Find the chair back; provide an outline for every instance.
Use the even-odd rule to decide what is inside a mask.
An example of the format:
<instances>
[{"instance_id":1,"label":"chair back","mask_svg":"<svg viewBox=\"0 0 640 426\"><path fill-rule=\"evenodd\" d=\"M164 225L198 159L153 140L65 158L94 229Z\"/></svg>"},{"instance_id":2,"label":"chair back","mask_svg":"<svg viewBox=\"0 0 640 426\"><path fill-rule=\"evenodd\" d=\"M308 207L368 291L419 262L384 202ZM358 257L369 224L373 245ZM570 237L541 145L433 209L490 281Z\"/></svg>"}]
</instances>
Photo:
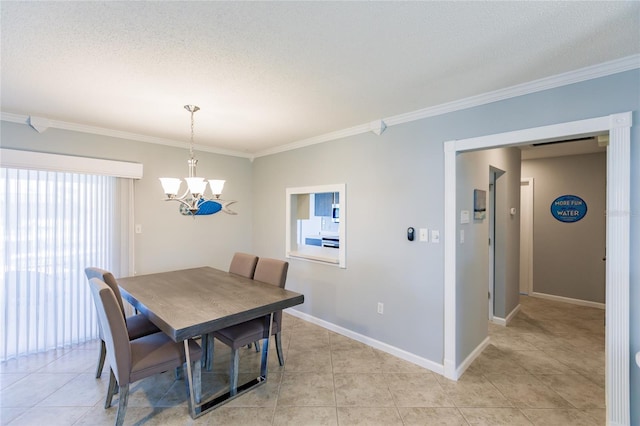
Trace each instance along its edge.
<instances>
[{"instance_id":1,"label":"chair back","mask_svg":"<svg viewBox=\"0 0 640 426\"><path fill-rule=\"evenodd\" d=\"M107 354L112 371L118 382L121 386L129 383L131 368L131 349L126 325L114 292L106 283L99 278L89 278L89 283L98 314L99 321L104 335L104 340L107 347Z\"/></svg>"},{"instance_id":2,"label":"chair back","mask_svg":"<svg viewBox=\"0 0 640 426\"><path fill-rule=\"evenodd\" d=\"M109 286L113 292L115 296L123 317L126 322L126 316L122 299L118 284L111 272L99 268L93 267L87 267L85 270L85 274L89 280L92 278L98 278Z\"/></svg>"},{"instance_id":3,"label":"chair back","mask_svg":"<svg viewBox=\"0 0 640 426\"><path fill-rule=\"evenodd\" d=\"M285 288L288 269L288 262L276 259L266 258L260 258L258 261L253 278L256 280L278 286L281 288Z\"/></svg>"},{"instance_id":4,"label":"chair back","mask_svg":"<svg viewBox=\"0 0 640 426\"><path fill-rule=\"evenodd\" d=\"M263 282L277 286L281 288L285 288L288 269L288 262L276 259L268 258L259 258L254 275L254 280ZM274 325L271 333L277 333L281 331L282 321L282 310L274 312Z\"/></svg>"},{"instance_id":5,"label":"chair back","mask_svg":"<svg viewBox=\"0 0 640 426\"><path fill-rule=\"evenodd\" d=\"M251 279L254 278L254 274L258 260L257 256L245 253L236 252L233 257L229 268L229 272Z\"/></svg>"}]
</instances>

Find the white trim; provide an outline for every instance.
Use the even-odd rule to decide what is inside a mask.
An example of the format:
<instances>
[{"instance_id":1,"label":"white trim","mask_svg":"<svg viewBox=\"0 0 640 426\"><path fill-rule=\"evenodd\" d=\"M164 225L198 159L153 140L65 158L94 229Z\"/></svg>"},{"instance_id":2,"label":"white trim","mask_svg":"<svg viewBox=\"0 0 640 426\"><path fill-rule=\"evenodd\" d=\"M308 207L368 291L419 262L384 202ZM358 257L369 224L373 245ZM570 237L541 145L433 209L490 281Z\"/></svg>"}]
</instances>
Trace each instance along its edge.
<instances>
[{"instance_id":1,"label":"white trim","mask_svg":"<svg viewBox=\"0 0 640 426\"><path fill-rule=\"evenodd\" d=\"M465 359L456 370L455 375L455 380L461 377L466 370L490 343L490 337L487 336Z\"/></svg>"},{"instance_id":2,"label":"white trim","mask_svg":"<svg viewBox=\"0 0 640 426\"><path fill-rule=\"evenodd\" d=\"M526 232L528 233L529 237L527 246L529 255L526 260L528 264L527 285L527 294L531 294L533 291L533 263L534 253L533 249L534 239L533 241L534 233L534 213L535 201L534 182L534 178L530 177L521 178L521 189L522 187L522 183L527 182L529 197L528 201L529 207L528 211L529 218ZM520 212L520 217L522 222L523 211L521 207ZM522 190L521 192L521 201L522 199Z\"/></svg>"},{"instance_id":3,"label":"white trim","mask_svg":"<svg viewBox=\"0 0 640 426\"><path fill-rule=\"evenodd\" d=\"M110 160L56 154L8 149L0 148L0 166L7 168L32 169L51 171L79 173L110 176L124 178L141 179L143 175L143 164L138 163Z\"/></svg>"},{"instance_id":4,"label":"white trim","mask_svg":"<svg viewBox=\"0 0 640 426\"><path fill-rule=\"evenodd\" d=\"M285 257L289 259L293 258L328 265L346 268L346 239L347 215L346 184L343 183L339 184L334 184L300 187L285 188L286 197L285 204L286 208L285 219ZM292 247L292 239L297 235L291 230L297 228L294 226L297 221L291 217L292 208L291 199L292 195L303 194L325 193L326 192L339 192L340 216L340 224L338 232L339 240L338 256L325 257L320 253L305 253L302 251L298 251L298 247Z\"/></svg>"},{"instance_id":5,"label":"white trim","mask_svg":"<svg viewBox=\"0 0 640 426\"><path fill-rule=\"evenodd\" d=\"M493 317L492 323L502 326L507 326L520 311L521 310L521 306L519 303L507 316L506 318L497 317Z\"/></svg>"},{"instance_id":6,"label":"white trim","mask_svg":"<svg viewBox=\"0 0 640 426\"><path fill-rule=\"evenodd\" d=\"M290 308L285 310L288 314L324 328L372 347L429 370L442 376L444 372L444 366L425 358L419 357L402 349L392 346L380 341L355 332L294 309Z\"/></svg>"},{"instance_id":7,"label":"white trim","mask_svg":"<svg viewBox=\"0 0 640 426\"><path fill-rule=\"evenodd\" d=\"M640 55L636 54L604 63L594 65L560 74L470 97L385 118L377 119L385 123L387 127L432 117L537 92L619 73L640 68ZM0 112L0 120L4 121L30 125L31 121L46 123L47 128L55 128L170 146L179 147L185 147L184 142L127 132L32 116L7 112ZM200 151L245 158L252 160L256 158L283 152L365 133L371 131L371 122L340 130L251 153L217 148L211 146L193 145L196 149Z\"/></svg>"},{"instance_id":8,"label":"white trim","mask_svg":"<svg viewBox=\"0 0 640 426\"><path fill-rule=\"evenodd\" d=\"M57 120L51 120L41 117L37 117L21 114L17 114L6 112L0 112L0 120L3 121L29 125L35 129L31 122L47 123L48 127L58 129L117 138L161 145L183 148L188 148L185 142L134 133L99 127ZM205 145L194 144L194 149L199 151L231 156L246 158L253 160L254 156L245 152L223 149Z\"/></svg>"},{"instance_id":9,"label":"white trim","mask_svg":"<svg viewBox=\"0 0 640 426\"><path fill-rule=\"evenodd\" d=\"M606 309L606 304L597 302L565 297L561 296L543 293L535 292L531 292L530 296L543 299L572 304L575 305L584 306L601 309Z\"/></svg>"},{"instance_id":10,"label":"white trim","mask_svg":"<svg viewBox=\"0 0 640 426\"><path fill-rule=\"evenodd\" d=\"M456 153L471 150L478 150L509 145L515 146L549 138L560 138L579 135L609 132L610 140L607 157L607 235L606 308L606 415L608 424L630 424L630 382L629 319L630 243L629 239L630 225L630 153L632 112L606 116L456 141L444 142L445 166L445 233L444 237L445 249L444 291L445 299L445 341L444 366L457 360L456 297L456 234L455 230L456 202L455 196L456 188ZM455 374L449 367L444 370L446 376L455 380Z\"/></svg>"},{"instance_id":11,"label":"white trim","mask_svg":"<svg viewBox=\"0 0 640 426\"><path fill-rule=\"evenodd\" d=\"M381 119L388 127L396 125L428 118L483 105L528 94L602 77L635 69L640 68L640 55L633 55L623 58L536 80L502 89L426 108ZM274 154L364 133L372 130L368 123L306 139L256 152L255 158Z\"/></svg>"}]
</instances>

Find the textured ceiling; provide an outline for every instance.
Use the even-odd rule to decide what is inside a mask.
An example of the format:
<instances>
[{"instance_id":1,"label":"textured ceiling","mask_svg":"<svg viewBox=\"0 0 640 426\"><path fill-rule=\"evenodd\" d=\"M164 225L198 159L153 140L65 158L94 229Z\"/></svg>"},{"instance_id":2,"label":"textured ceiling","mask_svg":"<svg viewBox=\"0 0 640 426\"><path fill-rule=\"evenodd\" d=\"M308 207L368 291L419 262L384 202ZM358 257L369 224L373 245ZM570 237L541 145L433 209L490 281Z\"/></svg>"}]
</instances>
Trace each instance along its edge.
<instances>
[{"instance_id":1,"label":"textured ceiling","mask_svg":"<svg viewBox=\"0 0 640 426\"><path fill-rule=\"evenodd\" d=\"M196 144L247 153L255 153L335 131L640 53L640 2L168 2L1 2L1 112L22 114L179 141L189 141L189 117L182 105L195 104L202 108L195 116Z\"/></svg>"}]
</instances>

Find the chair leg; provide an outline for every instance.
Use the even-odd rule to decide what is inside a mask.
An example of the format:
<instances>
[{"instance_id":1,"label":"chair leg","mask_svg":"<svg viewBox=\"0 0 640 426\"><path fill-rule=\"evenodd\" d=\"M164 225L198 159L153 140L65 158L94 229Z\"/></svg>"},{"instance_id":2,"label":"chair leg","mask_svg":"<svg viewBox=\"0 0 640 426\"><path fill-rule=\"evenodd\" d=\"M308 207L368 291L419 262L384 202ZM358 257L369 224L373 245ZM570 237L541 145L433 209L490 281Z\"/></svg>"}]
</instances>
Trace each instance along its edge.
<instances>
[{"instance_id":1,"label":"chair leg","mask_svg":"<svg viewBox=\"0 0 640 426\"><path fill-rule=\"evenodd\" d=\"M113 397L116 392L117 382L114 375L112 370L110 368L110 375L107 395L104 408L107 409L111 406L112 401Z\"/></svg>"},{"instance_id":2,"label":"chair leg","mask_svg":"<svg viewBox=\"0 0 640 426\"><path fill-rule=\"evenodd\" d=\"M116 417L115 426L119 426L123 425L126 412L127 408L129 392L129 384L120 386L119 404Z\"/></svg>"},{"instance_id":3,"label":"chair leg","mask_svg":"<svg viewBox=\"0 0 640 426\"><path fill-rule=\"evenodd\" d=\"M238 377L239 361L239 353L237 349L232 349L230 371L230 395L233 396L237 394Z\"/></svg>"},{"instance_id":4,"label":"chair leg","mask_svg":"<svg viewBox=\"0 0 640 426\"><path fill-rule=\"evenodd\" d=\"M102 373L105 360L106 356L106 345L104 340L101 340L101 344L98 363L96 371L96 378L100 378Z\"/></svg>"},{"instance_id":5,"label":"chair leg","mask_svg":"<svg viewBox=\"0 0 640 426\"><path fill-rule=\"evenodd\" d=\"M282 349L281 336L280 332L279 332L275 334L275 338L276 348L279 364L280 366L284 366L284 361Z\"/></svg>"},{"instance_id":6,"label":"chair leg","mask_svg":"<svg viewBox=\"0 0 640 426\"><path fill-rule=\"evenodd\" d=\"M257 340L255 343L254 341L255 350L256 352L260 352L260 344Z\"/></svg>"}]
</instances>

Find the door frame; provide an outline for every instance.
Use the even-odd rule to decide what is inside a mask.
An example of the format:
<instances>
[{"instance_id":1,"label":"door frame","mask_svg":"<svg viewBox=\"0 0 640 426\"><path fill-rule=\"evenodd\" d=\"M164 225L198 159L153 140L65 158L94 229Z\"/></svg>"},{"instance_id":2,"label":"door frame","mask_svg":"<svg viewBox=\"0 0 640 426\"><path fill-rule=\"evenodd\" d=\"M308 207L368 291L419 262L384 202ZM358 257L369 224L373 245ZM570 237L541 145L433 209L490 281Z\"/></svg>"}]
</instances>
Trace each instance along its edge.
<instances>
[{"instance_id":1,"label":"door frame","mask_svg":"<svg viewBox=\"0 0 640 426\"><path fill-rule=\"evenodd\" d=\"M466 325L458 322L456 299L456 189L456 155L461 152L526 144L535 141L555 140L571 136L588 136L609 132L609 145L607 149L607 218L606 323L606 412L607 422L614 424L630 424L630 363L629 340L630 220L630 149L632 118L632 112L611 115L460 140L451 140L444 143L445 182L444 189L444 264L444 373L447 378L457 380L465 370L468 363L455 364L458 354L458 329Z\"/></svg>"},{"instance_id":2,"label":"door frame","mask_svg":"<svg viewBox=\"0 0 640 426\"><path fill-rule=\"evenodd\" d=\"M521 189L522 187L522 183L527 183L528 191L527 198L528 198L527 202L529 218L525 231L528 235L528 239L527 243L529 256L527 257L526 261L528 265L528 273L526 279L526 291L527 295L531 295L533 291L533 236L534 214L534 178L530 177L521 177ZM524 211L522 207L522 202L523 196L521 191L520 219L521 221L521 239L522 237L522 216ZM521 265L522 263L522 250L520 253ZM522 288L522 284L520 281L520 291Z\"/></svg>"}]
</instances>

